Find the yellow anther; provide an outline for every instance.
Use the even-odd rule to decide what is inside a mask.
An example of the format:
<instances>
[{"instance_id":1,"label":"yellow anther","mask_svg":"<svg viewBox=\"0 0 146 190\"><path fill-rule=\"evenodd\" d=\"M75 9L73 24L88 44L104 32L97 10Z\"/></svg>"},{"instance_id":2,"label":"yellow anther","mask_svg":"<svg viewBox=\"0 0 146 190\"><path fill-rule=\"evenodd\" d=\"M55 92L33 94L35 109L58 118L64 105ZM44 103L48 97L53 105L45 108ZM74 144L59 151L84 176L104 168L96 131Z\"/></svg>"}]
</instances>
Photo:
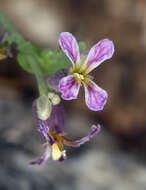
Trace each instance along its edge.
<instances>
[{"instance_id":1,"label":"yellow anther","mask_svg":"<svg viewBox=\"0 0 146 190\"><path fill-rule=\"evenodd\" d=\"M65 134L66 133L56 134L53 130L49 130L49 134L55 139L55 142L52 146L52 156L53 160L58 160L61 156L66 157L66 151L65 151L62 143L63 139L63 137Z\"/></svg>"},{"instance_id":2,"label":"yellow anther","mask_svg":"<svg viewBox=\"0 0 146 190\"><path fill-rule=\"evenodd\" d=\"M58 143L54 143L52 146L52 156L53 160L58 160L62 155L62 153L59 148L57 144Z\"/></svg>"},{"instance_id":3,"label":"yellow anther","mask_svg":"<svg viewBox=\"0 0 146 190\"><path fill-rule=\"evenodd\" d=\"M84 76L83 75L78 73L74 73L74 75L76 79L76 80L80 81L80 82L84 80Z\"/></svg>"},{"instance_id":4,"label":"yellow anther","mask_svg":"<svg viewBox=\"0 0 146 190\"><path fill-rule=\"evenodd\" d=\"M80 74L80 79L83 80L84 80L84 76Z\"/></svg>"}]
</instances>

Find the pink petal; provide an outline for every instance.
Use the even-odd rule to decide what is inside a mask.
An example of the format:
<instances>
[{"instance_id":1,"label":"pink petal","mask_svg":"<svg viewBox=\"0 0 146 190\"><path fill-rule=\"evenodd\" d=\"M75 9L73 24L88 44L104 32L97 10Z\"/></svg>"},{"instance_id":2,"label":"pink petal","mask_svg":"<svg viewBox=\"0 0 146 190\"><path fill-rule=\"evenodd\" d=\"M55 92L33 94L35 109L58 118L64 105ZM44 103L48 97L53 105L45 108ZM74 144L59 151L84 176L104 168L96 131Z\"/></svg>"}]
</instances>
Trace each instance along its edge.
<instances>
[{"instance_id":1,"label":"pink petal","mask_svg":"<svg viewBox=\"0 0 146 190\"><path fill-rule=\"evenodd\" d=\"M90 132L88 135L80 139L81 140L72 141L65 137L63 137L64 139L64 143L69 146L76 147L78 147L83 144L87 142L96 134L100 132L100 127L101 129L100 125L95 126L97 125L92 125Z\"/></svg>"},{"instance_id":2,"label":"pink petal","mask_svg":"<svg viewBox=\"0 0 146 190\"><path fill-rule=\"evenodd\" d=\"M95 111L97 111L102 110L107 100L107 98L108 96L106 91L102 89L92 81L90 81L88 85L85 85L84 83L85 94L85 98L86 104L90 110Z\"/></svg>"},{"instance_id":3,"label":"pink petal","mask_svg":"<svg viewBox=\"0 0 146 190\"><path fill-rule=\"evenodd\" d=\"M111 58L114 52L114 45L112 41L108 39L103 39L105 40L102 40L91 48L91 50L90 50L85 63L83 67L84 67L86 71L86 75L87 74L102 63L104 61Z\"/></svg>"},{"instance_id":4,"label":"pink petal","mask_svg":"<svg viewBox=\"0 0 146 190\"><path fill-rule=\"evenodd\" d=\"M68 100L77 99L78 94L80 86L82 85L76 81L74 75L69 75L66 77L64 77L60 80L59 85L59 90L62 94L62 96L61 96L64 100Z\"/></svg>"},{"instance_id":5,"label":"pink petal","mask_svg":"<svg viewBox=\"0 0 146 190\"><path fill-rule=\"evenodd\" d=\"M78 44L75 38L71 33L67 32L62 32L59 37L59 43L61 48L71 61L73 64L74 65L78 60L79 62L80 56Z\"/></svg>"}]
</instances>

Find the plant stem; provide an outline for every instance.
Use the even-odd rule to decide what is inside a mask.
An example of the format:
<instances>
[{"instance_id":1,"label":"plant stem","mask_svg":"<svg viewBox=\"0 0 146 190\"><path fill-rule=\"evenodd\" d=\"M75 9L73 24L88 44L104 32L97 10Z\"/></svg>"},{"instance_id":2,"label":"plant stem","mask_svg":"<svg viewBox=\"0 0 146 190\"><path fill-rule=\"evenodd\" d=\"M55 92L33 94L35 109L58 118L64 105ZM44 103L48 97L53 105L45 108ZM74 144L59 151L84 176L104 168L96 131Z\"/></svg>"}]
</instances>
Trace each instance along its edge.
<instances>
[{"instance_id":1,"label":"plant stem","mask_svg":"<svg viewBox=\"0 0 146 190\"><path fill-rule=\"evenodd\" d=\"M38 60L34 57L36 56L28 55L27 56L27 60L32 69L35 76L37 80L39 91L40 95L45 94L47 94L49 90L48 84L47 83L43 76L43 74L39 66Z\"/></svg>"}]
</instances>

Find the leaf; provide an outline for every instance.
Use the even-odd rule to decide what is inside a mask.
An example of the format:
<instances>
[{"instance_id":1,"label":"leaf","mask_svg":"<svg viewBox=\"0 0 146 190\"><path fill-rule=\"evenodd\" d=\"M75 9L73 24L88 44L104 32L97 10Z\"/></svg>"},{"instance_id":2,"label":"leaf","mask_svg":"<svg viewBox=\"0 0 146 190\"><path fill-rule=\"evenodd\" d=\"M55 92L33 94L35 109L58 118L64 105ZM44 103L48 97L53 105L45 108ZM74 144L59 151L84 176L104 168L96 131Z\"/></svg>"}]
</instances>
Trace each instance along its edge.
<instances>
[{"instance_id":1,"label":"leaf","mask_svg":"<svg viewBox=\"0 0 146 190\"><path fill-rule=\"evenodd\" d=\"M27 55L31 55L38 59L39 63L39 65L44 75L49 75L54 73L62 69L68 69L71 65L71 63L67 56L66 56L62 50L54 51L47 49L42 50L36 46L33 45L29 42L23 42L19 47L19 51L20 49L21 53L19 53L17 58L20 65L25 71L33 73L31 68L29 64L27 62ZM81 53L85 50L86 46L84 42L79 42L79 46L80 50Z\"/></svg>"},{"instance_id":2,"label":"leaf","mask_svg":"<svg viewBox=\"0 0 146 190\"><path fill-rule=\"evenodd\" d=\"M18 47L19 48L19 52L17 58L19 64L24 70L28 72L33 73L31 66L29 65L27 57L29 56L33 56L34 58L38 57L39 58L38 56L39 54L42 50L36 46L32 45L31 43L26 41L26 42L21 43Z\"/></svg>"},{"instance_id":3,"label":"leaf","mask_svg":"<svg viewBox=\"0 0 146 190\"><path fill-rule=\"evenodd\" d=\"M26 41L24 42L20 44L19 43L18 49L19 51L25 53L23 54L34 55L36 54L36 55L40 53L42 50L38 47L32 44L31 42Z\"/></svg>"},{"instance_id":4,"label":"leaf","mask_svg":"<svg viewBox=\"0 0 146 190\"><path fill-rule=\"evenodd\" d=\"M40 57L39 56L40 60L40 64L41 62L40 66L44 74L52 74L56 72L61 69L66 69L70 67L71 66L71 62L70 61L66 56L61 50L57 51L52 51L48 49L47 49L43 51L42 50Z\"/></svg>"},{"instance_id":5,"label":"leaf","mask_svg":"<svg viewBox=\"0 0 146 190\"><path fill-rule=\"evenodd\" d=\"M33 73L32 70L32 69L28 63L27 60L27 56L23 53L19 53L17 57L17 58L19 64L24 70L28 72Z\"/></svg>"}]
</instances>

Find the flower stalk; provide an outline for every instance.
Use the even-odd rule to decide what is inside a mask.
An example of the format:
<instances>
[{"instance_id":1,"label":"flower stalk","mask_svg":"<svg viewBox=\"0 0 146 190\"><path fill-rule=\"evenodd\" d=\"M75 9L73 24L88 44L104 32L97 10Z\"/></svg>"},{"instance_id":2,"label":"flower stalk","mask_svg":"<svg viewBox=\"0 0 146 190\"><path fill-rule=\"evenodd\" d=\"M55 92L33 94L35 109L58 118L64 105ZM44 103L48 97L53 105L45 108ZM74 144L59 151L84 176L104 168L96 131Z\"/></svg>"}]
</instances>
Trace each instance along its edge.
<instances>
[{"instance_id":1,"label":"flower stalk","mask_svg":"<svg viewBox=\"0 0 146 190\"><path fill-rule=\"evenodd\" d=\"M33 73L35 76L38 84L39 94L41 95L46 94L46 96L49 91L49 85L48 85L46 80L45 80L42 72L38 62L38 59L35 58L35 56L29 55L27 55L27 59L28 63L31 67L33 71Z\"/></svg>"}]
</instances>

